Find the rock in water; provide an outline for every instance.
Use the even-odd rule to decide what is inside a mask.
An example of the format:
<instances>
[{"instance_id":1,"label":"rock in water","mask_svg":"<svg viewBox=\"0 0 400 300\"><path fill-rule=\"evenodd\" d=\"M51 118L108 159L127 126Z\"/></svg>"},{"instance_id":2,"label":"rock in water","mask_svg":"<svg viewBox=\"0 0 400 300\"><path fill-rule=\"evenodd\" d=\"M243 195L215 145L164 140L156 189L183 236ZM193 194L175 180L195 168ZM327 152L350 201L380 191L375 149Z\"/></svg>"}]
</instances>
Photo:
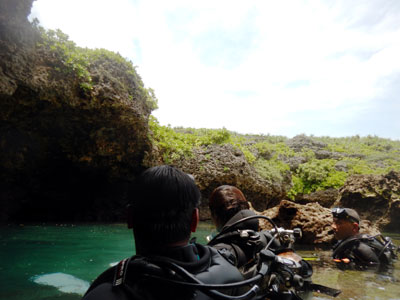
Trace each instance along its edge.
<instances>
[{"instance_id":1,"label":"rock in water","mask_svg":"<svg viewBox=\"0 0 400 300\"><path fill-rule=\"evenodd\" d=\"M89 282L83 280L68 274L57 272L59 273L54 273L32 276L31 280L36 283L42 285L52 286L56 288L60 291L66 293L74 293L82 295L87 291L90 285Z\"/></svg>"}]
</instances>

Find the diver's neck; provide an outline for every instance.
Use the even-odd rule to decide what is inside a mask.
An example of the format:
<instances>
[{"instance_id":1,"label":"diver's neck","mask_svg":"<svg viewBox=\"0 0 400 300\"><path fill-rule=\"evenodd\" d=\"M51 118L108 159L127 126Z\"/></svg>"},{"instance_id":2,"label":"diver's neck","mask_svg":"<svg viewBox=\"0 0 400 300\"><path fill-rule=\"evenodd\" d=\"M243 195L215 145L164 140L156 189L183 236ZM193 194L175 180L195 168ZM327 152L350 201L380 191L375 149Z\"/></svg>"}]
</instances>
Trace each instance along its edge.
<instances>
[{"instance_id":1,"label":"diver's neck","mask_svg":"<svg viewBox=\"0 0 400 300\"><path fill-rule=\"evenodd\" d=\"M143 245L140 243L136 243L136 254L141 255L148 255L150 254L155 255L163 253L168 250L171 249L187 246L189 242L189 238L184 240L175 242L167 244L157 245Z\"/></svg>"}]
</instances>

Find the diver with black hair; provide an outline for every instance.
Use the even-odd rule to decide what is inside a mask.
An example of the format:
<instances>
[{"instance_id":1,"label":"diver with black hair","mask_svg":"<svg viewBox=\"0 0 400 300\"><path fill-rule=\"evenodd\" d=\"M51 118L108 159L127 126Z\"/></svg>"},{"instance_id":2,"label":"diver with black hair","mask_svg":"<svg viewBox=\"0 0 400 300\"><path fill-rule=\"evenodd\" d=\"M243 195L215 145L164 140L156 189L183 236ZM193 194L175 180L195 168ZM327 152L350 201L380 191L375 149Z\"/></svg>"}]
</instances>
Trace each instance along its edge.
<instances>
[{"instance_id":1,"label":"diver with black hair","mask_svg":"<svg viewBox=\"0 0 400 300\"><path fill-rule=\"evenodd\" d=\"M304 284L304 278L298 273L300 257L276 255L270 248L274 239L292 235L295 231L279 229L272 220L264 216L250 216L233 223L231 227L251 219L263 218L269 221L274 227L272 239L255 255L255 265L251 277L245 279L223 251L189 241L190 233L195 231L199 221L198 207L200 198L200 193L192 177L171 166L159 166L148 169L139 177L129 210L128 227L133 229L137 255L123 260L115 266L102 273L92 284L84 296L84 300L108 300L149 299L153 300L164 299L214 299L218 300L305 299L299 296ZM336 297L341 291L315 284L313 289Z\"/></svg>"},{"instance_id":2,"label":"diver with black hair","mask_svg":"<svg viewBox=\"0 0 400 300\"><path fill-rule=\"evenodd\" d=\"M226 287L223 292L217 291L199 290L196 286L207 284L224 284L238 282L244 279L235 266L234 266L214 248L194 243L189 243L190 234L195 231L199 221L198 207L200 200L200 193L192 177L173 167L164 165L147 169L139 178L129 211L128 227L133 229L136 251L136 256L121 261L118 265L107 270L95 280L83 298L84 300L102 299L209 299L227 296L237 293L238 287Z\"/></svg>"},{"instance_id":3,"label":"diver with black hair","mask_svg":"<svg viewBox=\"0 0 400 300\"><path fill-rule=\"evenodd\" d=\"M396 251L396 246L391 242L390 238L384 237L382 235L372 236L365 234L361 234L359 231L360 216L354 209L348 208L332 208L333 221L332 226L337 243L333 247L333 259L337 264L340 269L375 270L381 273L386 272L391 272L393 268L393 260L397 258Z\"/></svg>"}]
</instances>

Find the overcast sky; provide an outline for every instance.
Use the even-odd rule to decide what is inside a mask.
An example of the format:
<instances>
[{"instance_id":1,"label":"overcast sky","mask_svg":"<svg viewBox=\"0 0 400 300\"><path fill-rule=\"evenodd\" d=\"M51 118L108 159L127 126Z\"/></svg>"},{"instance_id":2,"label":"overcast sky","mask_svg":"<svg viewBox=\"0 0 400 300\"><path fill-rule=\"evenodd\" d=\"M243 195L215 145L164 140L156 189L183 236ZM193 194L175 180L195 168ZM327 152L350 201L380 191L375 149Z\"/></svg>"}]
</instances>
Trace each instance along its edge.
<instances>
[{"instance_id":1,"label":"overcast sky","mask_svg":"<svg viewBox=\"0 0 400 300\"><path fill-rule=\"evenodd\" d=\"M400 0L336 1L264 1L204 0L200 1L178 0L159 1L145 0L35 0L31 16L37 17L44 28L59 28L80 46L92 48L105 48L119 53L133 62L147 87L153 88L159 101L159 109L152 112L162 125L202 128L223 128L242 133L259 133L292 137L297 134L338 137L369 134L400 140Z\"/></svg>"}]
</instances>

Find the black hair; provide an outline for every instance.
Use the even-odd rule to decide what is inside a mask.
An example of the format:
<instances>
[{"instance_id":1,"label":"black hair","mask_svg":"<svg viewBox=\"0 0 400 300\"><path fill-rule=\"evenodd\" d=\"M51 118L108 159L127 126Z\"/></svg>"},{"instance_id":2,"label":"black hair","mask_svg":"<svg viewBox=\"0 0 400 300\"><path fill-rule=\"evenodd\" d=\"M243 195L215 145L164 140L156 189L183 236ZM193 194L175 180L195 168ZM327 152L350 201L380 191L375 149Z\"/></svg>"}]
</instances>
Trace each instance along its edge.
<instances>
[{"instance_id":1,"label":"black hair","mask_svg":"<svg viewBox=\"0 0 400 300\"><path fill-rule=\"evenodd\" d=\"M132 222L136 244L141 243L151 246L164 245L185 240L190 237L193 211L199 206L201 194L193 179L187 174L174 167L166 165L149 168L141 174L136 183L136 190L131 202L132 210Z\"/></svg>"}]
</instances>

